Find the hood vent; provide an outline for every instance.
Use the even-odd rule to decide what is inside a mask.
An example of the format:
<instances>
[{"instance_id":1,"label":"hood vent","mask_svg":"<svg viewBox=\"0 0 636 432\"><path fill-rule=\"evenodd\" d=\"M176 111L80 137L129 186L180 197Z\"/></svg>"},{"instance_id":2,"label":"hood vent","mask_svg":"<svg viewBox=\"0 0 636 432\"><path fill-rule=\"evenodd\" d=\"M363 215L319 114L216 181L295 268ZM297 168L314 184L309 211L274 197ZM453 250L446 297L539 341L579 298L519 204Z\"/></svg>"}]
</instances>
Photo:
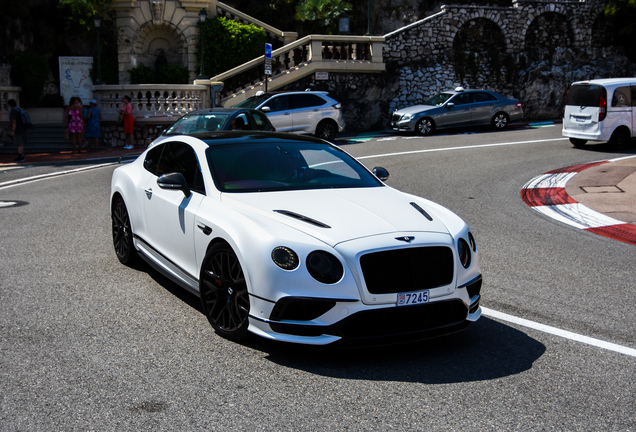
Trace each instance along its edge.
<instances>
[{"instance_id":1,"label":"hood vent","mask_svg":"<svg viewBox=\"0 0 636 432\"><path fill-rule=\"evenodd\" d=\"M423 209L416 203L414 202L409 203L425 217L430 221L433 221L433 218Z\"/></svg>"},{"instance_id":2,"label":"hood vent","mask_svg":"<svg viewBox=\"0 0 636 432\"><path fill-rule=\"evenodd\" d=\"M290 211L284 210L275 210L273 211L296 219L313 225L318 227L325 228L331 228L330 226L318 221L308 217Z\"/></svg>"}]
</instances>

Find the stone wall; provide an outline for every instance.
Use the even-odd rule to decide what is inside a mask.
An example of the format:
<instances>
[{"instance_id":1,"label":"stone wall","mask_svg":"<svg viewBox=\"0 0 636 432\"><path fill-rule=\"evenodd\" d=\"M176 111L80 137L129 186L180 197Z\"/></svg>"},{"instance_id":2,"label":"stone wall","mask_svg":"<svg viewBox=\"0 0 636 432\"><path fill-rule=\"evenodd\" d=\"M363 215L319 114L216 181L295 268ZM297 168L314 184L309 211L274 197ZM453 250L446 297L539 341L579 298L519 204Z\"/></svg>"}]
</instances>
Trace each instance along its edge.
<instances>
[{"instance_id":1,"label":"stone wall","mask_svg":"<svg viewBox=\"0 0 636 432\"><path fill-rule=\"evenodd\" d=\"M309 77L291 85L287 89L329 90L332 96L343 104L347 130L356 131L388 127L388 120L393 110L420 103L435 93L457 87L489 89L522 100L526 120L560 119L569 83L574 81L605 77L636 76L636 66L609 43L611 39L603 12L606 2L598 0L583 1L515 1L512 7L442 6L440 12L385 35L384 58L388 72L380 75L331 73L329 81L319 81Z\"/></svg>"}]
</instances>

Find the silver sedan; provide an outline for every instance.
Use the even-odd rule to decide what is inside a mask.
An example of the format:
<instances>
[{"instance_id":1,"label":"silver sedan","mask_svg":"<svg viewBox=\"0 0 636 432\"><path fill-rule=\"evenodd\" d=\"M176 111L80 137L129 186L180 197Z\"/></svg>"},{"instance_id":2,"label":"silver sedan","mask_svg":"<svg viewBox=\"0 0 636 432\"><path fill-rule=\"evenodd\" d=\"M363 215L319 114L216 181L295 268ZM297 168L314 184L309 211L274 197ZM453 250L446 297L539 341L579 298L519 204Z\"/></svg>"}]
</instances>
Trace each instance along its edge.
<instances>
[{"instance_id":1,"label":"silver sedan","mask_svg":"<svg viewBox=\"0 0 636 432\"><path fill-rule=\"evenodd\" d=\"M413 131L423 135L430 135L437 129L466 126L481 125L491 125L496 129L505 129L510 122L521 120L523 116L522 104L519 100L508 98L492 91L482 90L466 90L459 87L454 90L443 92L431 97L422 104L398 110L393 113L390 124L394 130L403 131Z\"/></svg>"}]
</instances>

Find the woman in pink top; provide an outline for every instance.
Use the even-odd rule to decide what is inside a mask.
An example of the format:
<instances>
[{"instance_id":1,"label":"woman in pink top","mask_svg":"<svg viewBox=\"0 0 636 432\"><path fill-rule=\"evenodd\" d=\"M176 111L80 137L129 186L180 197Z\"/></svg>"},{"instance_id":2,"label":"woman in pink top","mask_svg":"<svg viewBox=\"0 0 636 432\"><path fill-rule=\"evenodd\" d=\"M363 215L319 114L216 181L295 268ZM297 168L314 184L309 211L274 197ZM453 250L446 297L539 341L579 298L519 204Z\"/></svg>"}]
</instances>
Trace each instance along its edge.
<instances>
[{"instance_id":1,"label":"woman in pink top","mask_svg":"<svg viewBox=\"0 0 636 432\"><path fill-rule=\"evenodd\" d=\"M69 105L67 120L69 125L67 125L70 135L73 152L80 153L83 139L84 128L83 109L80 98L75 98L70 106Z\"/></svg>"}]
</instances>

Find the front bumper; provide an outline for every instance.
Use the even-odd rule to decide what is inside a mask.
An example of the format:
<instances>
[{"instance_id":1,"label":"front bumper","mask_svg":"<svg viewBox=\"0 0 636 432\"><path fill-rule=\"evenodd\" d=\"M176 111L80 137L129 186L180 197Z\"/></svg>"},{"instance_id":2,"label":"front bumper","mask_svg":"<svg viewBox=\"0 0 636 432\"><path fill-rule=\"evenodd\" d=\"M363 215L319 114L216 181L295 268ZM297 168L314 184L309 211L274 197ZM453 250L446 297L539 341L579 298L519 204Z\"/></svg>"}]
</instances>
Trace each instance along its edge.
<instances>
[{"instance_id":1,"label":"front bumper","mask_svg":"<svg viewBox=\"0 0 636 432\"><path fill-rule=\"evenodd\" d=\"M421 305L399 307L395 305L366 305L359 301L340 301L325 299L294 298L298 305L331 302L329 311L317 319L306 320L294 319L260 319L250 315L250 331L266 338L281 341L304 344L321 345L336 343L351 346L363 346L399 343L435 337L452 333L462 330L481 316L480 297L482 279L480 277L465 286L457 288L452 294ZM252 298L252 307L257 308L265 306L262 299Z\"/></svg>"}]
</instances>

